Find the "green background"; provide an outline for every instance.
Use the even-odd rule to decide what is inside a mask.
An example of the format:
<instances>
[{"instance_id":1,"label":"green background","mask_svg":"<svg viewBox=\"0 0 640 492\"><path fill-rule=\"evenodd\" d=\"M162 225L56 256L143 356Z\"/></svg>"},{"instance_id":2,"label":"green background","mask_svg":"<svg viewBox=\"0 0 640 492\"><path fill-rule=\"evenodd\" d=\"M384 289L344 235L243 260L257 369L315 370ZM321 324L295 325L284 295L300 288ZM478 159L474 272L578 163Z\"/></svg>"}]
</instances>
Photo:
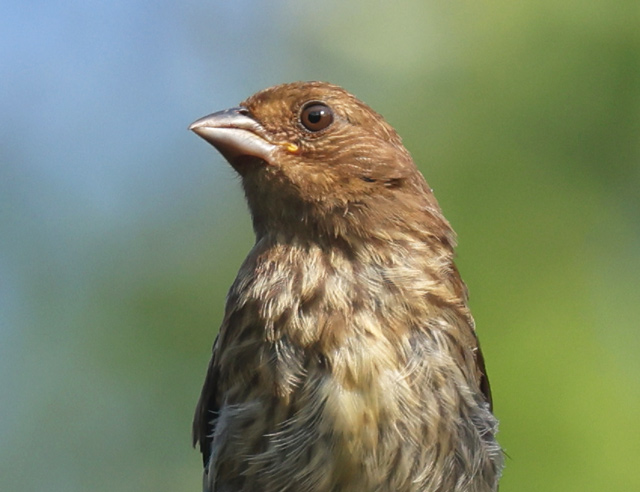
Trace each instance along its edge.
<instances>
[{"instance_id":1,"label":"green background","mask_svg":"<svg viewBox=\"0 0 640 492\"><path fill-rule=\"evenodd\" d=\"M640 5L636 0L509 2L254 1L194 2L65 2L4 4L0 29L0 267L0 490L5 491L199 491L201 457L189 447L190 422L227 290L253 238L238 179L215 151L185 129L197 117L234 105L257 90L284 81L320 79L340 84L374 107L399 131L459 235L458 264L467 284L492 383L501 442L509 455L500 492L640 491Z\"/></svg>"}]
</instances>

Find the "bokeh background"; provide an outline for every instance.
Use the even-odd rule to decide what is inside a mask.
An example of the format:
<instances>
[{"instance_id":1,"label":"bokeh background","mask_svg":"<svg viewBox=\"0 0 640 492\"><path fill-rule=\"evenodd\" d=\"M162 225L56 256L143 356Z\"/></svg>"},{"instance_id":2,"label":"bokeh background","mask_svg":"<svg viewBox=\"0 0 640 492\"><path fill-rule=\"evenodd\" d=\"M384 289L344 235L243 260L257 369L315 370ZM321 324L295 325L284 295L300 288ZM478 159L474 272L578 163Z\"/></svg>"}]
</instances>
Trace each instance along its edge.
<instances>
[{"instance_id":1,"label":"bokeh background","mask_svg":"<svg viewBox=\"0 0 640 492\"><path fill-rule=\"evenodd\" d=\"M232 106L257 90L284 81L319 79L341 84L377 109L398 129L459 234L458 263L472 294L472 306L487 359L501 425L500 440L509 455L501 492L640 491L640 8L637 0L493 2L244 0L230 2L117 0L2 2L0 25L0 491L197 491L200 486L200 457L190 446L190 423L226 292L253 238L238 179L212 148L185 129L191 121L212 111Z\"/></svg>"}]
</instances>

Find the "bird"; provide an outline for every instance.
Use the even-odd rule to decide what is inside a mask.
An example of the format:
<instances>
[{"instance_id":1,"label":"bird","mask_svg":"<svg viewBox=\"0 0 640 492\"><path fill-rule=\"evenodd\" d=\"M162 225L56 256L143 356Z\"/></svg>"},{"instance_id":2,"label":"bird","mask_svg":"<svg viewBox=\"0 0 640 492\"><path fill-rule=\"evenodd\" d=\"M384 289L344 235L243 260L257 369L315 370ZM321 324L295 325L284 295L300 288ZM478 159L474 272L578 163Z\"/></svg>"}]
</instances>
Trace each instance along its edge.
<instances>
[{"instance_id":1,"label":"bird","mask_svg":"<svg viewBox=\"0 0 640 492\"><path fill-rule=\"evenodd\" d=\"M503 453L496 437L498 423L493 413L489 380L469 307L467 289L454 262L456 235L397 132L375 111L338 85L314 81L282 84L259 91L237 106L198 119L188 128L216 148L240 177L252 220L255 241L230 288L193 422L193 446L199 446L203 460L203 492L265 491L316 492L495 492L503 467Z\"/></svg>"}]
</instances>

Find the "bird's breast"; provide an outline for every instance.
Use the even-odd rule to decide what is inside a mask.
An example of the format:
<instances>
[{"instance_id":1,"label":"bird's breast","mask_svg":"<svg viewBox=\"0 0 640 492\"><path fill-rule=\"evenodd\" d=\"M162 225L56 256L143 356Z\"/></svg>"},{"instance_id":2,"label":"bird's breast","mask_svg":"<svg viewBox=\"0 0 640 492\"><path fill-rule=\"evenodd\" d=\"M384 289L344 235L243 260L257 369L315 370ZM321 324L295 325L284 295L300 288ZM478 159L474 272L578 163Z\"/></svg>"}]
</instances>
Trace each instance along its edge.
<instances>
[{"instance_id":1,"label":"bird's breast","mask_svg":"<svg viewBox=\"0 0 640 492\"><path fill-rule=\"evenodd\" d=\"M239 474L257 481L253 490L286 490L290 484L296 484L292 490L375 490L379 483L393 484L388 490L428 490L426 482L442 480L456 466L481 466L487 458L485 437L490 440L495 422L484 402L476 396L472 371L463 367L473 363L472 345L461 350L457 323L467 323L466 311L459 311L464 302L454 302L452 290L433 281L428 271L441 266L421 264L418 254L386 262L368 261L342 253L307 247L298 250L278 245L249 257L230 292L228 313L218 341L220 350L218 386L222 402L213 443L212 462L230 475ZM472 437L464 444L468 449L454 449L461 433ZM454 462L451 458L464 452L474 463ZM435 295L443 299L440 304L432 302Z\"/></svg>"}]
</instances>

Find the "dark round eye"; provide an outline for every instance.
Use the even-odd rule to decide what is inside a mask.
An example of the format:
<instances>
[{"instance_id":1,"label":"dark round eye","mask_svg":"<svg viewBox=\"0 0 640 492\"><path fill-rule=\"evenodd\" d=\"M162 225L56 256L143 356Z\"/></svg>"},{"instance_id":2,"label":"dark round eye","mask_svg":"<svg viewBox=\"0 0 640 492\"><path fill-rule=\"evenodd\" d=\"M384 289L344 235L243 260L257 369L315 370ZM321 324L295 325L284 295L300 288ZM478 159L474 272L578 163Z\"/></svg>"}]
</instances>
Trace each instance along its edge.
<instances>
[{"instance_id":1,"label":"dark round eye","mask_svg":"<svg viewBox=\"0 0 640 492\"><path fill-rule=\"evenodd\" d=\"M317 132L326 128L331 125L334 119L333 112L330 107L322 103L312 102L303 108L300 115L300 120L303 126L308 130L312 132Z\"/></svg>"}]
</instances>

